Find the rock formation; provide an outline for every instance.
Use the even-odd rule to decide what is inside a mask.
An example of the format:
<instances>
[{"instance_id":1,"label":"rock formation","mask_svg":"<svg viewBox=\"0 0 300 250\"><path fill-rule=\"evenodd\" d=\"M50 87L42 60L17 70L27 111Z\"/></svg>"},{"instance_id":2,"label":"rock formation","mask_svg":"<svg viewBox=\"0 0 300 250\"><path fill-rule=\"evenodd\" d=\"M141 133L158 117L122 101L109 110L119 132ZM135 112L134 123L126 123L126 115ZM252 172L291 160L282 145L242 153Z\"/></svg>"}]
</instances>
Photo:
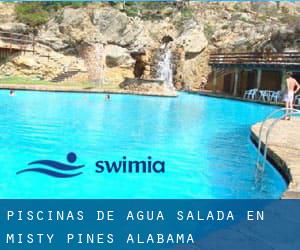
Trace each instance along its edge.
<instances>
[{"instance_id":1,"label":"rock formation","mask_svg":"<svg viewBox=\"0 0 300 250\"><path fill-rule=\"evenodd\" d=\"M136 76L137 78L152 79L155 74L155 54L165 41L165 39L170 39L174 67L173 72L173 80L177 88L196 88L199 84L201 77L209 74L209 66L207 65L209 53L219 51L248 51L261 50L267 46L277 51L295 50L300 51L299 3L283 3L279 6L273 3L225 3L192 3L183 9L177 9L171 3L155 13L158 17L144 14L139 11L133 16L127 11L122 10L118 5L100 4L92 3L80 8L65 7L55 13L47 23L37 28L35 32L27 25L18 21L14 11L15 3L0 3L0 31L20 32L25 34L36 35L37 46L34 54L27 53L19 55L1 64L0 69L0 74L7 75L27 76L49 80L73 67L87 74L86 80L98 81L104 73L104 81L120 83L126 78ZM90 60L99 61L103 59L99 68L104 67L99 71L92 70ZM97 44L105 47L103 57L97 57Z\"/></svg>"}]
</instances>

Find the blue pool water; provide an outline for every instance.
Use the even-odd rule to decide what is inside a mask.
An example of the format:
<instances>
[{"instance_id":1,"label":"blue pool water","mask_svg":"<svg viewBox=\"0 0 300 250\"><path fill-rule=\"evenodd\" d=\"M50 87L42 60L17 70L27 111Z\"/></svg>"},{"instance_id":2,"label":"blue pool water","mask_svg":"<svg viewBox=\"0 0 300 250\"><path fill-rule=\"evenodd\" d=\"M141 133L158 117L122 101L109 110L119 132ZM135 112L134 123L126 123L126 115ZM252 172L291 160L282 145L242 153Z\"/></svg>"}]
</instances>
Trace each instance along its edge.
<instances>
[{"instance_id":1,"label":"blue pool water","mask_svg":"<svg viewBox=\"0 0 300 250\"><path fill-rule=\"evenodd\" d=\"M264 176L262 189L255 186L255 163L256 151L249 138L249 129L252 124L261 120L275 107L187 94L182 94L177 98L166 98L125 95L112 95L110 101L105 101L103 94L88 94L33 92L16 92L15 97L10 97L7 91L0 91L0 150L0 198L278 198L286 188L284 180L272 166L268 165ZM166 174L120 174L96 173L95 162L101 160L118 161L124 156L131 160L146 160L149 155L155 160L166 161ZM56 178L33 172L16 175L17 171L27 168L29 162L47 159L67 163L66 156L70 152L75 152L77 157L76 165L84 164L83 174L76 177L66 179Z\"/></svg>"}]
</instances>

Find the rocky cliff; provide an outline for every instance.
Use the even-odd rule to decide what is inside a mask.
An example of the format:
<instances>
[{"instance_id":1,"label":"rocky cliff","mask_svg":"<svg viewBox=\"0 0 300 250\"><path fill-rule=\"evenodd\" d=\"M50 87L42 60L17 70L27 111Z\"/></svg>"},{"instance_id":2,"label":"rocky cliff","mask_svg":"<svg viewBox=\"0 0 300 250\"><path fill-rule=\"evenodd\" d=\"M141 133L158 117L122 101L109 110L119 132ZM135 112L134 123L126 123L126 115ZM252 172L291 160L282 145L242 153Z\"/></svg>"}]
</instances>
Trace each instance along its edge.
<instances>
[{"instance_id":1,"label":"rocky cliff","mask_svg":"<svg viewBox=\"0 0 300 250\"><path fill-rule=\"evenodd\" d=\"M178 88L187 87L197 87L201 78L209 74L208 57L211 52L224 51L258 51L267 48L277 51L300 50L300 3L192 3L182 8L170 3L162 5L161 9L143 9L131 6L112 5L92 3L80 8L64 7L51 14L51 18L46 23L35 28L19 21L15 11L16 3L0 3L0 31L18 32L34 36L37 44L35 53L27 53L16 56L2 63L0 69L2 75L28 76L47 80L52 79L63 72L70 70L76 70L81 72L80 81L88 81L90 75L105 74L105 81L121 83L126 77L136 76L147 79L151 79L157 77L157 56L167 43L172 52L174 82ZM98 64L92 64L96 59Z\"/></svg>"}]
</instances>

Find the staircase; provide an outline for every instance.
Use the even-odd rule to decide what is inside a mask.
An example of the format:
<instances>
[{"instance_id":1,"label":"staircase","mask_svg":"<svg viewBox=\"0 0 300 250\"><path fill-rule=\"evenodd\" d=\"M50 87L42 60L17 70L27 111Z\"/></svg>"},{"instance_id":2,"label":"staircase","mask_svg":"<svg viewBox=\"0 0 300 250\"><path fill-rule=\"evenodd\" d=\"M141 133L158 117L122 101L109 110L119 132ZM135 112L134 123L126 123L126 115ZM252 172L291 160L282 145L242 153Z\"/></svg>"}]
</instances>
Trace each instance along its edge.
<instances>
[{"instance_id":1,"label":"staircase","mask_svg":"<svg viewBox=\"0 0 300 250\"><path fill-rule=\"evenodd\" d=\"M83 72L80 70L68 70L70 71L63 72L52 79L51 82L56 82L54 83L62 82L66 81L66 80L71 78L77 74Z\"/></svg>"}]
</instances>

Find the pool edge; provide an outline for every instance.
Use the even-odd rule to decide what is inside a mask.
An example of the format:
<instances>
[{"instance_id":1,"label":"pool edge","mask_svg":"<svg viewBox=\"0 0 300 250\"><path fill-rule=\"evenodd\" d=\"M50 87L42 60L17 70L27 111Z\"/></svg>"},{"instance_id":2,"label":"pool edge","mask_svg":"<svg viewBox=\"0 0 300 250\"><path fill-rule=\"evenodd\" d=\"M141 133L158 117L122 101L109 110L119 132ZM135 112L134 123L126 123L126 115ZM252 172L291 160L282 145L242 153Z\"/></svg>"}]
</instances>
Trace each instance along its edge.
<instances>
[{"instance_id":1,"label":"pool edge","mask_svg":"<svg viewBox=\"0 0 300 250\"><path fill-rule=\"evenodd\" d=\"M81 93L102 94L116 94L135 95L142 96L157 97L174 98L178 97L178 93L172 94L167 94L151 92L132 91L120 90L116 90L94 89L88 89L72 87L52 86L43 86L39 85L35 86L31 85L17 85L4 84L0 85L0 90L11 90L26 91L47 92L51 92L72 93Z\"/></svg>"},{"instance_id":2,"label":"pool edge","mask_svg":"<svg viewBox=\"0 0 300 250\"><path fill-rule=\"evenodd\" d=\"M297 189L297 183L296 179L300 179L296 177L294 173L293 175L293 168L287 159L281 155L275 150L270 146L268 147L267 156L268 160L269 160L279 173L280 173L287 183L287 188L281 196L281 199L300 199L300 193ZM258 123L251 126L250 133L250 137L255 146L258 147L259 136L255 128L255 126L257 126L261 123ZM265 147L265 143L263 139L262 141L262 149L261 147L262 153Z\"/></svg>"},{"instance_id":3,"label":"pool edge","mask_svg":"<svg viewBox=\"0 0 300 250\"><path fill-rule=\"evenodd\" d=\"M182 92L184 92L190 94L196 95L209 97L216 98L226 99L230 100L243 102L250 103L259 104L269 106L277 106L281 107L284 106L284 103L278 102L279 103L271 102L266 102L259 100L255 100L247 99L240 97L229 95L224 94L220 93L216 93L203 91L196 91L186 90Z\"/></svg>"}]
</instances>

